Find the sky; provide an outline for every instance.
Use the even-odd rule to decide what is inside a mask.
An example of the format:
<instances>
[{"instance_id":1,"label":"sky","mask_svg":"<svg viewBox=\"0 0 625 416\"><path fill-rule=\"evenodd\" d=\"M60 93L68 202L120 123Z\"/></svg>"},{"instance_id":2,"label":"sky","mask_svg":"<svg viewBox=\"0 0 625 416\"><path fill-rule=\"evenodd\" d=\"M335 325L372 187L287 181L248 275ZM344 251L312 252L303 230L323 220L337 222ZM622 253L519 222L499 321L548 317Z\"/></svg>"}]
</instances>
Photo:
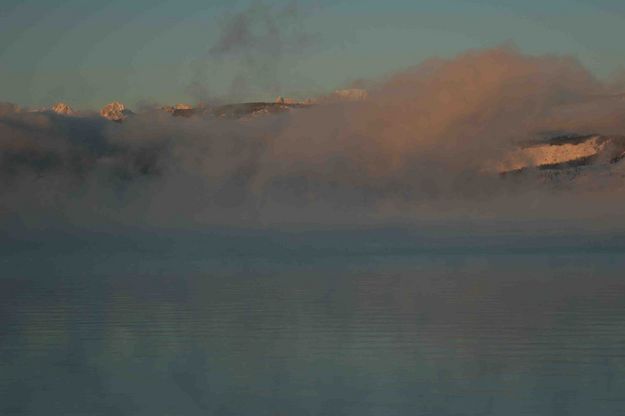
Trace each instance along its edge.
<instances>
[{"instance_id":1,"label":"sky","mask_svg":"<svg viewBox=\"0 0 625 416\"><path fill-rule=\"evenodd\" d=\"M285 1L133 0L89 1L3 0L0 6L0 100L27 106L46 106L60 100L77 107L96 109L113 100L119 100L131 106L146 104L224 100L268 100L280 95L304 98L351 85L363 79L378 79L400 69L416 65L431 57L452 57L467 50L513 44L525 53L566 55L574 57L599 78L619 76L625 66L622 41L625 37L625 4L619 0L525 0L435 0Z\"/></svg>"}]
</instances>

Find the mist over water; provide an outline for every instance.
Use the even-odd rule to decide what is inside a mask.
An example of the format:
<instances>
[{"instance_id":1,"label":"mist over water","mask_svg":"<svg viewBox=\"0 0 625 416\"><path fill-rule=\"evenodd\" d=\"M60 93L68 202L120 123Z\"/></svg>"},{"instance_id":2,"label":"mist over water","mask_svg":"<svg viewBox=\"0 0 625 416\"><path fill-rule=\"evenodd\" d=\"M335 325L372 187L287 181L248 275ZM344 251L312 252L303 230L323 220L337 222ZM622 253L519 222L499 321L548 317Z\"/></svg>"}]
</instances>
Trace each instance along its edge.
<instances>
[{"instance_id":1,"label":"mist over water","mask_svg":"<svg viewBox=\"0 0 625 416\"><path fill-rule=\"evenodd\" d=\"M625 413L625 305L623 298L625 172L620 164L593 164L553 178L531 169L521 175L501 175L493 168L520 144L553 134L624 135L623 86L596 79L572 57L528 56L508 47L466 53L450 60L435 60L368 83L368 100L347 102L321 97L315 105L283 113L237 119L200 115L176 118L163 111L145 109L117 124L85 111L71 116L21 110L7 103L0 110L0 415L278 415L608 415ZM238 25L216 54L245 54L237 48L256 42Z\"/></svg>"},{"instance_id":2,"label":"mist over water","mask_svg":"<svg viewBox=\"0 0 625 416\"><path fill-rule=\"evenodd\" d=\"M526 56L509 47L470 52L449 60L433 60L370 84L368 100L357 102L323 102L309 108L269 116L235 120L212 117L173 117L160 111L145 111L120 123L111 123L88 113L73 117L20 111L6 104L0 110L0 218L6 223L19 221L36 226L72 224L85 228L114 224L166 227L218 226L256 227L364 225L442 221L567 221L575 227L621 229L622 175L618 168L552 184L528 174L523 180L504 180L491 169L520 143L554 132L565 133L619 135L624 131L625 102L619 95L621 86L597 80L574 59L560 56Z\"/></svg>"}]
</instances>

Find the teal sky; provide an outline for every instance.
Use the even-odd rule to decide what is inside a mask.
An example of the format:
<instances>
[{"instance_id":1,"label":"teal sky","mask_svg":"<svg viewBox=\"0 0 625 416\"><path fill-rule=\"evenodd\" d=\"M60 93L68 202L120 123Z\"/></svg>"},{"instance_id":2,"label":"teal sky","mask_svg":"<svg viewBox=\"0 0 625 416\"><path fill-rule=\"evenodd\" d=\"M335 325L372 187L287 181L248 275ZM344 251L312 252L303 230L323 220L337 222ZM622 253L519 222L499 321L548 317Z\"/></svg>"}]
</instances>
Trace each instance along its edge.
<instances>
[{"instance_id":1,"label":"teal sky","mask_svg":"<svg viewBox=\"0 0 625 416\"><path fill-rule=\"evenodd\" d=\"M625 3L621 0L385 0L280 2L187 0L123 0L97 1L3 0L0 4L0 100L31 106L43 106L62 99L77 107L97 108L115 99L129 104L191 102L201 99L269 99L277 95L305 97L330 90L363 78L375 78L420 62L432 56L449 57L470 48L489 47L512 41L524 52L568 54L575 56L600 77L609 77L625 68ZM222 54L214 51L240 13L244 13L250 26L248 37Z\"/></svg>"}]
</instances>

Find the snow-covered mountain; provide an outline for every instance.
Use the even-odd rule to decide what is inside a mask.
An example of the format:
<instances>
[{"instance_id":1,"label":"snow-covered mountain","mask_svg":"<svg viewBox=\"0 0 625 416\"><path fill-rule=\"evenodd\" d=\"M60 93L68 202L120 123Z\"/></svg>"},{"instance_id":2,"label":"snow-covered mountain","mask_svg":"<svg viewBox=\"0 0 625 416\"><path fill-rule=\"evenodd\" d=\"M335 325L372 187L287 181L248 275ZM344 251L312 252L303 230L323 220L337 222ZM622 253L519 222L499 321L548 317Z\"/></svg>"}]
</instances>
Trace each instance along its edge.
<instances>
[{"instance_id":1,"label":"snow-covered mountain","mask_svg":"<svg viewBox=\"0 0 625 416\"><path fill-rule=\"evenodd\" d=\"M127 109L124 104L116 101L105 105L100 111L100 115L105 118L109 120L117 122L121 122L129 116L133 114L133 112Z\"/></svg>"},{"instance_id":2,"label":"snow-covered mountain","mask_svg":"<svg viewBox=\"0 0 625 416\"><path fill-rule=\"evenodd\" d=\"M501 174L518 173L533 169L544 171L559 171L593 165L610 165L619 162L625 155L625 136L612 136L597 134L588 134L584 135L564 135L552 137L541 141L526 143L504 156L496 165L496 170Z\"/></svg>"}]
</instances>

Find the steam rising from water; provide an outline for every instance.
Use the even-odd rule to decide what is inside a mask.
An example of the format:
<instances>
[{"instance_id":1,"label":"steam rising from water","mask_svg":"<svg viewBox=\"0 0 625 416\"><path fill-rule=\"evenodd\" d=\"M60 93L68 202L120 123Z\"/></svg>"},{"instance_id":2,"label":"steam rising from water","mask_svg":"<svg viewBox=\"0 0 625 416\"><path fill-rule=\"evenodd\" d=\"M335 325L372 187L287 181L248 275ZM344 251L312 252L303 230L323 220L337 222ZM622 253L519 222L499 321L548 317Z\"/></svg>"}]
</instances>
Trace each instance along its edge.
<instances>
[{"instance_id":1,"label":"steam rising from water","mask_svg":"<svg viewBox=\"0 0 625 416\"><path fill-rule=\"evenodd\" d=\"M139 114L118 125L92 115L69 117L46 113L21 112L9 105L0 106L0 218L5 222L18 220L31 224L67 222L88 225L111 222L165 226L216 225L258 226L291 224L328 225L488 219L523 221L572 220L584 226L623 227L619 210L625 195L620 166L602 170L591 166L588 172L566 180L547 181L531 172L521 178L503 178L489 170L520 144L546 132L621 134L625 131L625 100L619 97L620 87L597 80L574 59L556 56L529 57L507 48L470 52L451 60L433 60L376 83L366 101L326 103L277 115L238 120L203 117L180 118L156 111Z\"/></svg>"}]
</instances>

